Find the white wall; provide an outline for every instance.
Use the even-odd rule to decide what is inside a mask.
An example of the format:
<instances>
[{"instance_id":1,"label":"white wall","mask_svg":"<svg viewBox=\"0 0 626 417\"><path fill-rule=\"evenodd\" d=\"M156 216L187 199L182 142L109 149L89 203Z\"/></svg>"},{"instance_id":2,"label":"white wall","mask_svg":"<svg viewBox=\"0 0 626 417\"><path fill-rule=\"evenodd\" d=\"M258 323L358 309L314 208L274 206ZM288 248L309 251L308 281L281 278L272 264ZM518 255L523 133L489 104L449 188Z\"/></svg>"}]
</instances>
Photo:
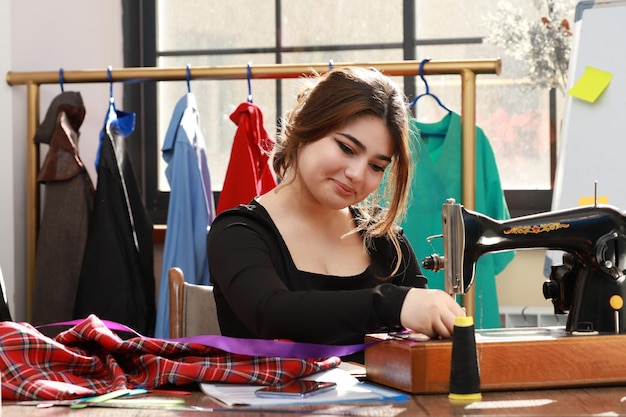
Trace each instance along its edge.
<instances>
[{"instance_id":1,"label":"white wall","mask_svg":"<svg viewBox=\"0 0 626 417\"><path fill-rule=\"evenodd\" d=\"M539 306L552 308L552 303L544 298L543 293L543 284L547 278L544 276L543 271L546 251L542 249L534 250L518 250L513 261L507 267L502 273L497 276L496 281L499 305L508 306Z\"/></svg>"},{"instance_id":2,"label":"white wall","mask_svg":"<svg viewBox=\"0 0 626 417\"><path fill-rule=\"evenodd\" d=\"M58 71L61 67L66 71L88 69L105 69L110 65L115 69L123 66L122 21L121 0L11 0L0 2L0 73L29 71ZM9 86L3 82L0 88L0 122L4 129L5 141L0 158L0 194L11 198L3 198L3 203L0 207L0 228L3 237L0 241L0 261L4 274L10 306L15 320L25 320L26 298L25 231L26 143L33 139L26 137L26 86ZM93 161L97 145L98 137L108 105L109 84L65 84L65 91L79 91L83 98L87 111L85 120L80 130L80 152L95 183L96 176ZM42 118L52 99L61 92L59 85L41 85L40 112ZM122 103L122 86L116 83L114 90L116 101Z\"/></svg>"},{"instance_id":3,"label":"white wall","mask_svg":"<svg viewBox=\"0 0 626 417\"><path fill-rule=\"evenodd\" d=\"M20 222L15 217L16 209L20 208L19 198L15 198L14 185L14 150L15 146L12 126L13 120L12 89L5 83L0 83L0 125L3 126L4 139L2 148L4 152L0 152L0 193L3 197L3 202L0 206L0 229L3 233L0 242L0 262L7 285L7 295L11 304L15 304L16 296L21 299L23 290L16 291L14 280L17 256L15 250L16 238L20 230ZM11 69L11 53L13 46L11 40L11 6L9 2L0 2L0 74L4 74Z\"/></svg>"}]
</instances>

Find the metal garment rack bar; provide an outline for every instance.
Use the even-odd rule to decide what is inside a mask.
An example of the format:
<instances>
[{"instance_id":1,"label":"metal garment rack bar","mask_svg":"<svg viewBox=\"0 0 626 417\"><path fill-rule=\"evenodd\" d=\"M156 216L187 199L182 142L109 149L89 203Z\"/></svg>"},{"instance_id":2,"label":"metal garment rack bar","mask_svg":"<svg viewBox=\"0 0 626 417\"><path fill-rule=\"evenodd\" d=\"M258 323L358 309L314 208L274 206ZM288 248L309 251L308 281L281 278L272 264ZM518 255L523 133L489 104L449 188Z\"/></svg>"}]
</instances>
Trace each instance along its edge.
<instances>
[{"instance_id":1,"label":"metal garment rack bar","mask_svg":"<svg viewBox=\"0 0 626 417\"><path fill-rule=\"evenodd\" d=\"M40 190L37 181L40 158L39 148L33 139L40 120L40 85L45 84L58 84L60 80L58 71L33 72L16 72L8 71L5 80L9 86L25 85L27 96L27 152L26 263L27 320L31 317L35 269L37 234L39 227ZM461 75L461 112L463 145L462 150L462 195L464 207L475 210L475 140L476 74L501 74L501 60L497 58L484 60L438 61L427 61L423 67L423 75ZM63 83L92 83L166 81L248 79L248 65L233 66L191 67L166 68L148 67L109 69L89 69L63 72ZM251 69L250 79L280 79L297 78L327 72L329 68L328 62L315 64L288 64L254 65ZM420 60L406 61L362 62L342 62L332 63L335 68L347 66L373 67L390 76L404 76L419 75ZM464 298L464 305L469 315L474 315L475 304L473 286Z\"/></svg>"}]
</instances>

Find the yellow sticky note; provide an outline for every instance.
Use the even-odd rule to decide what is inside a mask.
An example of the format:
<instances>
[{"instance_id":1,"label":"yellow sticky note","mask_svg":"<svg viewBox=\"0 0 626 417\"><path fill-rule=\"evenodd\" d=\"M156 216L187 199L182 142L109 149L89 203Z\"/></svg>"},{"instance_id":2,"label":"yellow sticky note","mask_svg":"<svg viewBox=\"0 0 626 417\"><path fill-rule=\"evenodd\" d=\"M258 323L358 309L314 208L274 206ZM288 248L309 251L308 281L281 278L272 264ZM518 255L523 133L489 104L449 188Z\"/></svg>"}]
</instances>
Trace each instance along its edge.
<instances>
[{"instance_id":1,"label":"yellow sticky note","mask_svg":"<svg viewBox=\"0 0 626 417\"><path fill-rule=\"evenodd\" d=\"M613 74L609 72L592 67L587 66L584 73L576 82L568 92L571 95L575 97L589 102L594 103L607 87L611 81Z\"/></svg>"},{"instance_id":2,"label":"yellow sticky note","mask_svg":"<svg viewBox=\"0 0 626 417\"><path fill-rule=\"evenodd\" d=\"M592 196L583 196L579 197L579 206L581 206L594 205L596 201L594 197ZM609 199L608 196L598 196L597 199L597 203L600 204L608 204Z\"/></svg>"}]
</instances>

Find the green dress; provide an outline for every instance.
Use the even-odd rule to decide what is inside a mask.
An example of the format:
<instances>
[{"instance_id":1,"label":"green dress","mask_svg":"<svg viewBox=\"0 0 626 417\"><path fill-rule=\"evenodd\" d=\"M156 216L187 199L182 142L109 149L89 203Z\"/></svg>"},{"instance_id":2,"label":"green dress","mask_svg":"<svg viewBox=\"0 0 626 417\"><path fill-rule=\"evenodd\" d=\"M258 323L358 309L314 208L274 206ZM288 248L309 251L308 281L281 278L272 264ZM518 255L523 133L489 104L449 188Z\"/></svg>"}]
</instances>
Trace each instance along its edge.
<instances>
[{"instance_id":1,"label":"green dress","mask_svg":"<svg viewBox=\"0 0 626 417\"><path fill-rule=\"evenodd\" d=\"M442 234L441 216L442 206L449 197L462 204L461 165L461 120L459 114L451 112L440 121L435 123L421 123L412 118L410 122L415 169L412 181L410 203L402 226L420 261L432 253L443 254L443 240L439 238L427 243L426 237ZM504 220L510 217L501 184L494 154L490 144L482 129L476 128L476 197L474 210L495 219ZM477 262L475 278L473 285L476 298L474 319L477 328L500 328L500 321L495 278L515 256L513 251L482 255ZM444 289L444 272L422 271L428 278L429 288Z\"/></svg>"}]
</instances>

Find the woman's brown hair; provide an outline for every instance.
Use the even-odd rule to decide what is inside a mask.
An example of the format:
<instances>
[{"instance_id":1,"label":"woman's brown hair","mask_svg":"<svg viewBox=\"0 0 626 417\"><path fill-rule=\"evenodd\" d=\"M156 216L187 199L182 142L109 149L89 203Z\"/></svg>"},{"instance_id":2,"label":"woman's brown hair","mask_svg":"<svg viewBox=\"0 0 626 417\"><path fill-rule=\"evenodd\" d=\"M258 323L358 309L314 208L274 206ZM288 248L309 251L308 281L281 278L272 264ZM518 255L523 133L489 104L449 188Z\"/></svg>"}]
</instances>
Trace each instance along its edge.
<instances>
[{"instance_id":1,"label":"woman's brown hair","mask_svg":"<svg viewBox=\"0 0 626 417\"><path fill-rule=\"evenodd\" d=\"M345 67L336 69L317 77L315 85L305 87L298 96L297 104L286 116L283 122L283 133L276 144L273 157L273 168L279 180L284 179L290 170L297 170L297 160L300 149L307 144L318 140L354 119L363 116L375 116L384 121L390 133L394 147L392 162L387 169L384 179L385 185L381 185L378 191L361 203L363 218L359 220L359 226L356 230L362 232L366 246L373 237L387 236L396 248L397 260L392 275L399 270L402 256L397 238L396 222L404 215L409 192L411 161L408 139L408 116L405 96L392 80L377 70L358 67ZM387 206L385 210L375 209L381 205Z\"/></svg>"}]
</instances>

